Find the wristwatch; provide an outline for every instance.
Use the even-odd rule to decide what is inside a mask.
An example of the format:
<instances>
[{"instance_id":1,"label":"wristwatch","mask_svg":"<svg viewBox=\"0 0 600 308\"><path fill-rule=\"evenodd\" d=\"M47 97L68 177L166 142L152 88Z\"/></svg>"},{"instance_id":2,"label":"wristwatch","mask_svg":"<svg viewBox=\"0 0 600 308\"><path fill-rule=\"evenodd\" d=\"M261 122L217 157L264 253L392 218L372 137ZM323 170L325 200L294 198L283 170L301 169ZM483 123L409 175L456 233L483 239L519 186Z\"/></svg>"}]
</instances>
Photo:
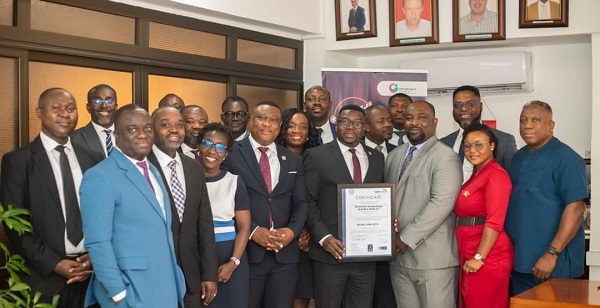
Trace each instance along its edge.
<instances>
[{"instance_id":1,"label":"wristwatch","mask_svg":"<svg viewBox=\"0 0 600 308\"><path fill-rule=\"evenodd\" d=\"M558 256L560 252L555 248L551 246L550 246L548 250L547 249L547 253L554 256Z\"/></svg>"},{"instance_id":2,"label":"wristwatch","mask_svg":"<svg viewBox=\"0 0 600 308\"><path fill-rule=\"evenodd\" d=\"M479 262L483 265L484 264L484 260L485 260L482 256L481 254L477 253L476 253L474 257L475 260Z\"/></svg>"},{"instance_id":3,"label":"wristwatch","mask_svg":"<svg viewBox=\"0 0 600 308\"><path fill-rule=\"evenodd\" d=\"M240 264L240 260L237 258L233 256L229 259L232 261L233 261L235 266L239 266Z\"/></svg>"}]
</instances>

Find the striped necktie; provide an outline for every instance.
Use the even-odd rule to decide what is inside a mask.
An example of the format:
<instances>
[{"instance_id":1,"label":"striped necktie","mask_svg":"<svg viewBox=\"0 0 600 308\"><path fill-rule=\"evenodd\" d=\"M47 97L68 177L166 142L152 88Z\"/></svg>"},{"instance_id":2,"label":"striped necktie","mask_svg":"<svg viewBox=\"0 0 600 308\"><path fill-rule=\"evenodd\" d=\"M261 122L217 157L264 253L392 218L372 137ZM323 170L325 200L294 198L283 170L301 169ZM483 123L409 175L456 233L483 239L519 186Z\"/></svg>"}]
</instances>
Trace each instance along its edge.
<instances>
[{"instance_id":1,"label":"striped necktie","mask_svg":"<svg viewBox=\"0 0 600 308\"><path fill-rule=\"evenodd\" d=\"M185 194L182 185L177 176L176 165L177 164L176 160L173 160L167 164L171 171L171 179L170 177L171 184L171 188L172 194L179 220L181 222L183 218L184 209L185 205Z\"/></svg>"},{"instance_id":2,"label":"striped necktie","mask_svg":"<svg viewBox=\"0 0 600 308\"><path fill-rule=\"evenodd\" d=\"M112 130L110 129L104 129L103 131L106 135L105 143L106 145L106 150L107 156L110 154L113 148L112 135Z\"/></svg>"}]
</instances>

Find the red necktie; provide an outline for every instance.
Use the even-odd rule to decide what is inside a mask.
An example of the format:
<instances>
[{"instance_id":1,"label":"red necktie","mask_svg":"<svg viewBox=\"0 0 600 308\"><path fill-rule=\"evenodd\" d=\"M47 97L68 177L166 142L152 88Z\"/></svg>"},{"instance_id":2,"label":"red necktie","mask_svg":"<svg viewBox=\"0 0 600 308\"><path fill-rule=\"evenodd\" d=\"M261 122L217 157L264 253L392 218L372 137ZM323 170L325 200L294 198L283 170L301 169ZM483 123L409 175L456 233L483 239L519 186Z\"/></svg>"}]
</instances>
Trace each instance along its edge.
<instances>
[{"instance_id":1,"label":"red necktie","mask_svg":"<svg viewBox=\"0 0 600 308\"><path fill-rule=\"evenodd\" d=\"M137 162L136 164L143 169L143 174L151 189L154 191L154 188L150 179L148 169L147 163L144 161L139 161L141 162Z\"/></svg>"},{"instance_id":2,"label":"red necktie","mask_svg":"<svg viewBox=\"0 0 600 308\"><path fill-rule=\"evenodd\" d=\"M269 149L266 147L260 147L258 148L261 153L261 154L259 162L259 166L269 193L269 195L272 191L272 186L271 177L270 166L268 156L266 153Z\"/></svg>"},{"instance_id":3,"label":"red necktie","mask_svg":"<svg viewBox=\"0 0 600 308\"><path fill-rule=\"evenodd\" d=\"M355 184L361 184L362 182L361 168L359 160L356 154L356 149L349 149L350 153L352 154L353 174L353 180Z\"/></svg>"}]
</instances>

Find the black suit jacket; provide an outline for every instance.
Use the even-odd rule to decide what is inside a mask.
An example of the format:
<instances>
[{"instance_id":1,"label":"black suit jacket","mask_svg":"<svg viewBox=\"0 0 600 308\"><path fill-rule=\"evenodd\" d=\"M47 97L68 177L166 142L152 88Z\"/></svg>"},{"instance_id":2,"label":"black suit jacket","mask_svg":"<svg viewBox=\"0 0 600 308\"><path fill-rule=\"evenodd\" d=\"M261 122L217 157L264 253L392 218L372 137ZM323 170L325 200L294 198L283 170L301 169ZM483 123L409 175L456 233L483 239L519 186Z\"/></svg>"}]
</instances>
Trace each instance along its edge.
<instances>
[{"instance_id":1,"label":"black suit jacket","mask_svg":"<svg viewBox=\"0 0 600 308\"><path fill-rule=\"evenodd\" d=\"M512 135L493 128L491 128L494 134L498 139L496 154L496 160L504 169L508 171L510 166L511 161L514 154L517 151L515 138ZM452 149L457 138L459 130L458 130L440 139L442 142Z\"/></svg>"},{"instance_id":2,"label":"black suit jacket","mask_svg":"<svg viewBox=\"0 0 600 308\"><path fill-rule=\"evenodd\" d=\"M185 301L186 305L192 304L196 307L201 307L201 281L218 281L218 262L217 258L212 211L206 186L204 169L200 163L180 153L185 178L186 194L185 206L182 223L180 222L174 202L171 190L167 189L171 205L172 220L171 225L174 241L174 245L177 261L183 271L185 277L187 288ZM165 175L154 153L152 151L147 158L159 171L166 187L169 188L170 175Z\"/></svg>"},{"instance_id":3,"label":"black suit jacket","mask_svg":"<svg viewBox=\"0 0 600 308\"><path fill-rule=\"evenodd\" d=\"M393 144L388 141L385 142L386 149L388 154L397 147L397 146ZM366 146L365 144L365 140L366 136L364 136L362 137L360 142L361 144Z\"/></svg>"},{"instance_id":4,"label":"black suit jacket","mask_svg":"<svg viewBox=\"0 0 600 308\"><path fill-rule=\"evenodd\" d=\"M56 182L48 156L38 135L32 142L3 156L1 170L0 201L5 206L12 204L16 208L24 208L29 210L31 214L28 220L32 225L33 231L20 236L15 232L5 228L10 240L17 252L25 259L25 263L31 271L31 275L22 275L22 280L30 285L33 291L40 291L45 296L50 296L60 293L66 282L64 278L53 272L54 267L66 256L64 235L65 225L59 194ZM98 154L72 143L82 173L100 161L102 157Z\"/></svg>"},{"instance_id":5,"label":"black suit jacket","mask_svg":"<svg viewBox=\"0 0 600 308\"><path fill-rule=\"evenodd\" d=\"M309 252L309 258L325 263L336 264L340 261L335 260L331 254L323 249L319 243L322 238L329 234L339 239L338 229L337 184L354 184L353 179L345 162L337 140L306 150L304 157L304 162L307 190L309 201L309 209L307 221L307 228L311 235L311 246ZM369 167L363 181L365 183L383 183L384 158L383 154L367 146L362 145L368 157Z\"/></svg>"},{"instance_id":6,"label":"black suit jacket","mask_svg":"<svg viewBox=\"0 0 600 308\"><path fill-rule=\"evenodd\" d=\"M247 138L237 142L222 166L230 172L241 176L246 185L250 201L250 207L252 219L251 226L251 231L259 226L270 228L269 212L272 213L274 228L291 228L296 238L303 229L307 213L306 188L302 163L298 155L277 144L276 146L280 167L279 182L269 194L255 154L249 139ZM295 239L276 254L276 260L280 263L298 263L298 247ZM252 240L248 242L247 248L249 263L261 263L267 250Z\"/></svg>"},{"instance_id":7,"label":"black suit jacket","mask_svg":"<svg viewBox=\"0 0 600 308\"><path fill-rule=\"evenodd\" d=\"M73 131L70 135L71 139L71 142L77 144L82 147L86 148L94 152L98 152L105 158L106 156L104 146L100 140L98 135L91 121L87 125L78 129Z\"/></svg>"}]
</instances>

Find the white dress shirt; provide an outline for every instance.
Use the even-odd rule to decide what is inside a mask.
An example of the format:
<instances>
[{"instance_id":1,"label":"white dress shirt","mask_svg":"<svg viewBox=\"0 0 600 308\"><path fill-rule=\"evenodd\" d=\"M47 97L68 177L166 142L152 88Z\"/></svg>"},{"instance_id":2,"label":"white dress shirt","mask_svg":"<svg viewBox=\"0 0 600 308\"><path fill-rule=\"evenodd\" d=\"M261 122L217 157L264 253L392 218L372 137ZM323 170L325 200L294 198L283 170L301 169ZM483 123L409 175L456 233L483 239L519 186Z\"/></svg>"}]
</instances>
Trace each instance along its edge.
<instances>
[{"instance_id":1,"label":"white dress shirt","mask_svg":"<svg viewBox=\"0 0 600 308\"><path fill-rule=\"evenodd\" d=\"M168 165L172 160L176 160L176 172L177 178L181 184L184 195L185 197L186 193L186 185L183 166L182 167L182 162L178 152L175 153L175 157L173 159L165 153L160 150L156 145L153 145L153 152L155 155L162 171L165 176L167 184L171 192L173 192L173 189L171 179L171 169Z\"/></svg>"},{"instance_id":2,"label":"white dress shirt","mask_svg":"<svg viewBox=\"0 0 600 308\"><path fill-rule=\"evenodd\" d=\"M105 155L108 157L108 154L106 148L106 133L103 131L108 128L106 128L97 124L93 122L91 122L100 140L101 145L102 144ZM111 138L113 142L113 149L115 145L114 132L114 124L109 128L111 131Z\"/></svg>"},{"instance_id":3,"label":"white dress shirt","mask_svg":"<svg viewBox=\"0 0 600 308\"><path fill-rule=\"evenodd\" d=\"M330 122L328 121L322 126L316 128L322 128L321 139L323 142L323 144L328 143L333 141L333 134L331 128Z\"/></svg>"},{"instance_id":4,"label":"white dress shirt","mask_svg":"<svg viewBox=\"0 0 600 308\"><path fill-rule=\"evenodd\" d=\"M474 167L473 166L465 157L462 162L463 178L463 184L468 180L473 172ZM464 129L460 128L459 129L458 134L454 144L453 146L453 150L457 153L459 153L463 138ZM465 155L466 157L466 152Z\"/></svg>"}]
</instances>

